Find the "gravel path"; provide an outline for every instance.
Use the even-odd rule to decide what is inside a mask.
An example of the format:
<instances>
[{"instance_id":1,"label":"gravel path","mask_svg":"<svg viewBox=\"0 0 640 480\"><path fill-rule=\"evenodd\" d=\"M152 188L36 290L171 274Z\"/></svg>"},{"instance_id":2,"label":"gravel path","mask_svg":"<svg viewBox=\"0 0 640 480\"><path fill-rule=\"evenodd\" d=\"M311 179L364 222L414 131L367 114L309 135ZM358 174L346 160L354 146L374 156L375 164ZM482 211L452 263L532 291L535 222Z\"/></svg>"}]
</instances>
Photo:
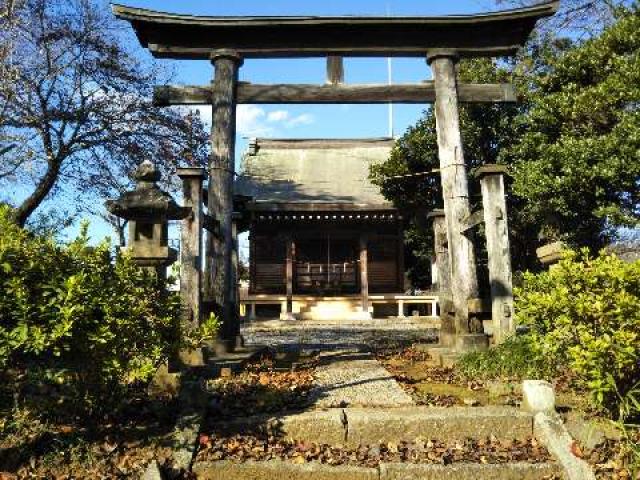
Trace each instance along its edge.
<instances>
[{"instance_id":1,"label":"gravel path","mask_svg":"<svg viewBox=\"0 0 640 480\"><path fill-rule=\"evenodd\" d=\"M316 371L316 385L310 394L317 408L331 408L353 406L380 407L396 407L414 405L413 400L399 385L387 370L368 353L361 353L350 351L323 352L320 356L320 364Z\"/></svg>"}]
</instances>

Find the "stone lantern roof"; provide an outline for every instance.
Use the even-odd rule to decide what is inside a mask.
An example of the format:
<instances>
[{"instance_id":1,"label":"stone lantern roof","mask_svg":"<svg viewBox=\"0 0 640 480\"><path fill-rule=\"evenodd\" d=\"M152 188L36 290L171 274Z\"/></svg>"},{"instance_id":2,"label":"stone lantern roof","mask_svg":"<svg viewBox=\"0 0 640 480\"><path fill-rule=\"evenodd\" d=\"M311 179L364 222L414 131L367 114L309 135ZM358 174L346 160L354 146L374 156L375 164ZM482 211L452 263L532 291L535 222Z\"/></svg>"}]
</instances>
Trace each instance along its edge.
<instances>
[{"instance_id":1,"label":"stone lantern roof","mask_svg":"<svg viewBox=\"0 0 640 480\"><path fill-rule=\"evenodd\" d=\"M116 200L110 200L106 202L107 210L112 214L128 220L149 220L160 221L177 220L185 218L191 213L191 209L187 207L180 207L168 193L163 191L157 184L161 177L160 173L150 161L145 160L137 169L134 175L136 182L135 190L125 192Z\"/></svg>"}]
</instances>

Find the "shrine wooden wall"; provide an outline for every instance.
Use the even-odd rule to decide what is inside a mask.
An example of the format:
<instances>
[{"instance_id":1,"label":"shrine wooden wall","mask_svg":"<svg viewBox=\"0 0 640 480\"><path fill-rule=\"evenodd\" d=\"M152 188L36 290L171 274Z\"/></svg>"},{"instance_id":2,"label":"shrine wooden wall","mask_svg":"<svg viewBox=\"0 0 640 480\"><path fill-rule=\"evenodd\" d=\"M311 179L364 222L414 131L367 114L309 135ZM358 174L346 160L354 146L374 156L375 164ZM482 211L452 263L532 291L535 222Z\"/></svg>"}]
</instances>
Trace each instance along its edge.
<instances>
[{"instance_id":1,"label":"shrine wooden wall","mask_svg":"<svg viewBox=\"0 0 640 480\"><path fill-rule=\"evenodd\" d=\"M295 242L296 234L306 237L313 236L324 239L329 231L342 237L351 236L356 243L361 233L366 234L368 241L368 287L370 293L403 293L404 268L402 231L395 226L376 229L369 226L359 229L342 229L333 225L319 225L313 230L299 226L288 229L281 227L277 228L253 227L250 237L250 294L277 294L284 295L286 291L286 235L291 234ZM356 251L354 261L358 258Z\"/></svg>"},{"instance_id":2,"label":"shrine wooden wall","mask_svg":"<svg viewBox=\"0 0 640 480\"><path fill-rule=\"evenodd\" d=\"M250 275L251 279L250 284L251 293L278 294L284 294L286 289L286 242L285 238L277 235L259 234L253 234L250 239Z\"/></svg>"}]
</instances>

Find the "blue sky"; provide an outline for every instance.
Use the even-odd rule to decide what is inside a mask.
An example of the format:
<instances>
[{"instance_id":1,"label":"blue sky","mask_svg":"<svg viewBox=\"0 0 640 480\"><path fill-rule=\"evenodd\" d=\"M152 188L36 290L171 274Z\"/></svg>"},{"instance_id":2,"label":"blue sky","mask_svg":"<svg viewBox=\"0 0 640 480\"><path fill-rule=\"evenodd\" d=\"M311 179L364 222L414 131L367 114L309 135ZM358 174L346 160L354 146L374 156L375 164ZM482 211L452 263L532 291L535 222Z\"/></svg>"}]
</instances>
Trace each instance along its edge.
<instances>
[{"instance_id":1,"label":"blue sky","mask_svg":"<svg viewBox=\"0 0 640 480\"><path fill-rule=\"evenodd\" d=\"M236 165L247 144L247 139L256 136L305 138L310 137L379 137L389 135L389 108L384 105L258 105L241 105L238 111ZM335 0L299 1L287 0L201 1L191 0L178 2L165 0L121 0L116 3L162 11L202 15L437 15L472 13L495 10L495 2L488 0L451 0L447 2L428 0ZM240 79L257 83L323 83L325 79L325 63L323 59L289 59L285 60L246 60L240 71ZM345 82L350 83L385 83L388 78L387 60L382 58L345 59ZM158 60L174 73L175 84L208 84L214 71L208 61L184 61ZM392 78L395 83L417 82L430 78L430 70L423 59L393 59L392 64ZM393 109L393 129L395 136L400 135L418 119L426 106L414 105L395 105ZM112 233L110 227L97 219L92 219L90 232L94 242ZM150 58L149 53L138 44L136 38L131 34L132 48L143 58ZM202 107L201 112L204 119L210 119L210 108ZM71 228L69 234L73 235L77 229Z\"/></svg>"}]
</instances>

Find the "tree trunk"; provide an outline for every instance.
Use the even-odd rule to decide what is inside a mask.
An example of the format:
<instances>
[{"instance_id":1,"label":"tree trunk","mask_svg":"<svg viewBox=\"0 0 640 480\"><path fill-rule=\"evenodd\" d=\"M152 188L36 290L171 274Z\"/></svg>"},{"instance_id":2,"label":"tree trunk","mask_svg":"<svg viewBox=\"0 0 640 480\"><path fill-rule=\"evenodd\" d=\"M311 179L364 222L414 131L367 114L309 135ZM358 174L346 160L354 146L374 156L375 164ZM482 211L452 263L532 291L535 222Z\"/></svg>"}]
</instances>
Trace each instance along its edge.
<instances>
[{"instance_id":1,"label":"tree trunk","mask_svg":"<svg viewBox=\"0 0 640 480\"><path fill-rule=\"evenodd\" d=\"M118 218L116 221L117 222L114 226L117 232L119 245L121 247L125 247L126 245L126 238L125 231L128 224L128 220L120 221L122 220Z\"/></svg>"},{"instance_id":2,"label":"tree trunk","mask_svg":"<svg viewBox=\"0 0 640 480\"><path fill-rule=\"evenodd\" d=\"M33 193L22 202L22 204L13 211L13 216L15 221L19 226L24 227L27 221L32 214L41 204L50 192L58 178L62 161L53 160L48 163L48 167L46 172L37 185Z\"/></svg>"}]
</instances>

